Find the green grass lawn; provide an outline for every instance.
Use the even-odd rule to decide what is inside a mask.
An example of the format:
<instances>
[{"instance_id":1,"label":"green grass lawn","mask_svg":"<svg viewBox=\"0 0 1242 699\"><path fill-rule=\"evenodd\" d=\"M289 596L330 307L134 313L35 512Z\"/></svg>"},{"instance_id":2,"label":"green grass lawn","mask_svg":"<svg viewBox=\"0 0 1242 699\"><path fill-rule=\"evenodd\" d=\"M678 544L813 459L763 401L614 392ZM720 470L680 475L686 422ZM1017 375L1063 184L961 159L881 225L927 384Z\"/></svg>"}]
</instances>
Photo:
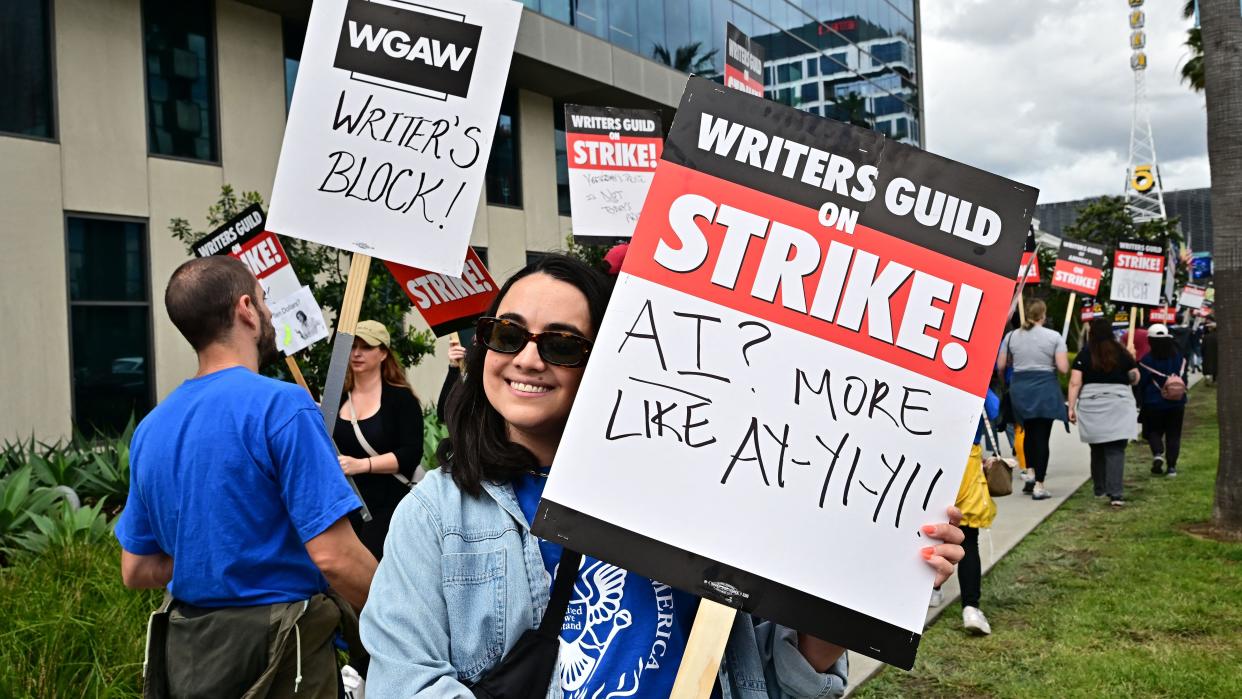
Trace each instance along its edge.
<instances>
[{"instance_id":1,"label":"green grass lawn","mask_svg":"<svg viewBox=\"0 0 1242 699\"><path fill-rule=\"evenodd\" d=\"M1215 387L1196 386L1188 410L1178 479L1150 476L1150 453L1145 445L1131 445L1128 453L1125 510L1114 511L1092 495L1089 481L983 578L982 608L991 622L993 635L973 638L962 629L960 604L952 605L925 633L914 669L910 673L888 667L858 691L864 697L1242 697L1242 544L1204 540L1185 533L1184 526L1209 519L1218 456Z\"/></svg>"},{"instance_id":2,"label":"green grass lawn","mask_svg":"<svg viewBox=\"0 0 1242 699\"><path fill-rule=\"evenodd\" d=\"M122 586L119 569L120 549L111 539L103 544L81 544L56 549L44 556L18 558L11 567L0 569L0 697L76 698L115 697L136 697L141 695L141 674L147 617L161 603L162 591L133 592Z\"/></svg>"}]
</instances>

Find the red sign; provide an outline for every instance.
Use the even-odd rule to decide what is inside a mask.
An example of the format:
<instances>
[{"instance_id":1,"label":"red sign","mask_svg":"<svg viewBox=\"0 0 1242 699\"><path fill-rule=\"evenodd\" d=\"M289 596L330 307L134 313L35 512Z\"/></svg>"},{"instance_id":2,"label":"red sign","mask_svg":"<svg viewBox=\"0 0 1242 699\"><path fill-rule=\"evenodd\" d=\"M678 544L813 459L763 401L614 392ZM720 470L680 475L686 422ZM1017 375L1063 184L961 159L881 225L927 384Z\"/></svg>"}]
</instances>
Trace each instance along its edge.
<instances>
[{"instance_id":1,"label":"red sign","mask_svg":"<svg viewBox=\"0 0 1242 699\"><path fill-rule=\"evenodd\" d=\"M1023 252L1022 259L1019 269L1018 281L1025 281L1025 283L1033 283L1038 284L1041 280L1039 264L1038 258L1034 252ZM1026 274L1024 279L1022 275L1024 270Z\"/></svg>"},{"instance_id":2,"label":"red sign","mask_svg":"<svg viewBox=\"0 0 1242 699\"><path fill-rule=\"evenodd\" d=\"M497 286L473 248L468 248L461 279L389 262L384 263L431 328L436 336L441 337L470 326L488 309L498 292Z\"/></svg>"},{"instance_id":3,"label":"red sign","mask_svg":"<svg viewBox=\"0 0 1242 699\"><path fill-rule=\"evenodd\" d=\"M1101 269L1076 264L1063 260L1058 260L1055 266L1052 280L1055 287L1067 289L1088 296L1094 296L1098 293L1102 274Z\"/></svg>"},{"instance_id":4,"label":"red sign","mask_svg":"<svg viewBox=\"0 0 1242 699\"><path fill-rule=\"evenodd\" d=\"M1103 317L1103 310L1101 305L1097 303L1093 304L1089 303L1082 306L1080 314L1080 320L1083 322L1089 322L1092 320Z\"/></svg>"},{"instance_id":5,"label":"red sign","mask_svg":"<svg viewBox=\"0 0 1242 699\"><path fill-rule=\"evenodd\" d=\"M1150 322L1155 323L1175 323L1177 319L1177 309L1172 307L1157 307L1149 310L1148 315Z\"/></svg>"}]
</instances>

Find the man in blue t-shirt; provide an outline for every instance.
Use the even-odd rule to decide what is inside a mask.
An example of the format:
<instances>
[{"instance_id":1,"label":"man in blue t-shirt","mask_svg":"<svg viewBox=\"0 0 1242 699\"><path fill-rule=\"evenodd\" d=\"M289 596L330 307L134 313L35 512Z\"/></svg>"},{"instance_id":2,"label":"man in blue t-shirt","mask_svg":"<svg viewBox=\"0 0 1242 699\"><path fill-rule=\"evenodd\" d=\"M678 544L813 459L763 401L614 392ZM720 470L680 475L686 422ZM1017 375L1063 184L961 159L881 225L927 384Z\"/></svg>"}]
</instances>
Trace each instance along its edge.
<instances>
[{"instance_id":1,"label":"man in blue t-shirt","mask_svg":"<svg viewBox=\"0 0 1242 699\"><path fill-rule=\"evenodd\" d=\"M285 677L300 695L335 697L337 677L332 645L339 622L354 615L324 594L330 587L356 611L364 605L377 561L356 537L346 515L361 506L343 475L316 404L301 387L260 376L257 368L276 355L274 331L261 287L242 262L224 255L188 261L175 271L164 294L169 318L197 351L199 371L170 394L137 427L131 443L131 482L128 500L117 524L123 582L131 588L168 587L172 599L153 625L147 653L153 660L145 681L166 685L170 696L240 696L263 678L278 688Z\"/></svg>"}]
</instances>

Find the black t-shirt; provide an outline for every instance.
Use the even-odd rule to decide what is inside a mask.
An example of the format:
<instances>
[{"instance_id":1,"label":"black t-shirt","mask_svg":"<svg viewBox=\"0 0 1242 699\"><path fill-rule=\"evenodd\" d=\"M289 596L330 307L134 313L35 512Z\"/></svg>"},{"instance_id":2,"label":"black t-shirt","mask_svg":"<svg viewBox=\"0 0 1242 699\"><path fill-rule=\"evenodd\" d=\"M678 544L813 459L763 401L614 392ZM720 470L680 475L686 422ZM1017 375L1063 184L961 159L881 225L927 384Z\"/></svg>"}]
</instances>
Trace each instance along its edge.
<instances>
[{"instance_id":1,"label":"black t-shirt","mask_svg":"<svg viewBox=\"0 0 1242 699\"><path fill-rule=\"evenodd\" d=\"M1112 383L1126 385L1130 385L1129 371L1136 368L1136 363L1133 357L1123 348L1116 364L1111 371L1096 370L1091 365L1091 354L1088 348L1084 348L1077 355L1071 368L1081 371L1083 375L1083 384L1104 383Z\"/></svg>"}]
</instances>

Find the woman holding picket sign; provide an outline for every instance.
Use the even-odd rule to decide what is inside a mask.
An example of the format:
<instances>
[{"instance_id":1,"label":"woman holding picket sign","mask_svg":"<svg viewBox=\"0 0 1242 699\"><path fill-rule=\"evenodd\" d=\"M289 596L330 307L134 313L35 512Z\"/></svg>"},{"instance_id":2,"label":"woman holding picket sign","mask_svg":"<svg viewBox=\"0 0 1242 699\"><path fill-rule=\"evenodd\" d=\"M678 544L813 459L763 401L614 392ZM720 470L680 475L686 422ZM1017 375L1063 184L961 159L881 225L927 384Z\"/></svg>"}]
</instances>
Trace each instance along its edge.
<instances>
[{"instance_id":1,"label":"woman holding picket sign","mask_svg":"<svg viewBox=\"0 0 1242 699\"><path fill-rule=\"evenodd\" d=\"M1028 483L1023 492L1029 492L1036 501L1052 497L1044 485L1050 457L1049 446L1052 427L1056 420L1066 420L1066 408L1057 375L1068 373L1069 365L1065 340L1055 331L1045 327L1047 309L1044 301L1034 300L1026 305L1025 320L1022 326L1004 337L996 368L1002 372L1011 365L1013 370L1009 391L1014 418L1024 429L1023 449L1027 466L1034 470L1034 481Z\"/></svg>"},{"instance_id":2,"label":"woman holding picket sign","mask_svg":"<svg viewBox=\"0 0 1242 699\"><path fill-rule=\"evenodd\" d=\"M413 696L462 697L595 696L607 692L646 697L669 696L696 612L699 598L532 536L530 526L607 304L612 284L603 274L572 258L548 254L512 276L477 326L476 340L467 357L466 381L454 390L446 411L450 436L440 448L441 468L431 472L399 507L361 622L363 641L372 657L366 695L372 699ZM735 698L839 696L848 673L843 648L740 614L732 630L719 679ZM945 580L963 555L960 530L948 523L926 527L927 536L946 542L924 550L926 559Z\"/></svg>"}]
</instances>

